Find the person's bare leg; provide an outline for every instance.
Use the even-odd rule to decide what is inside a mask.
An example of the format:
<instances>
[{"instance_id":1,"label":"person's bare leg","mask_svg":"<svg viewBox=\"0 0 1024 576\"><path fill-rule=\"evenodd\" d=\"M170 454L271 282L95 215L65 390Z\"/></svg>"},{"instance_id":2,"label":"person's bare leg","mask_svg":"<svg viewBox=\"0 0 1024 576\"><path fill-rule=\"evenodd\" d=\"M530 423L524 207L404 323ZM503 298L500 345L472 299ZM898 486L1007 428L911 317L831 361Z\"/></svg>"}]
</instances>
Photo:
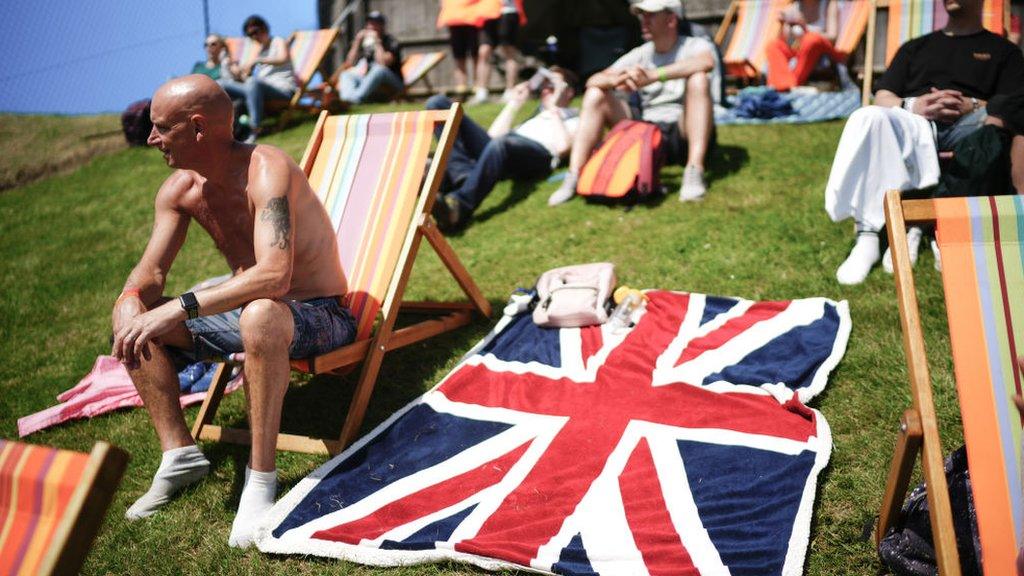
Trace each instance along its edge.
<instances>
[{"instance_id":1,"label":"person's bare leg","mask_svg":"<svg viewBox=\"0 0 1024 576\"><path fill-rule=\"evenodd\" d=\"M505 61L505 86L506 94L510 92L518 82L519 72L519 50L514 46L507 45L498 47L499 54Z\"/></svg>"},{"instance_id":2,"label":"person's bare leg","mask_svg":"<svg viewBox=\"0 0 1024 576\"><path fill-rule=\"evenodd\" d=\"M1011 180L1018 194L1024 194L1024 136L1020 135L1015 135L1012 140L1010 156L1011 166Z\"/></svg>"},{"instance_id":3,"label":"person's bare leg","mask_svg":"<svg viewBox=\"0 0 1024 576\"><path fill-rule=\"evenodd\" d=\"M455 58L454 60L455 64L454 73L455 86L457 90L465 90L468 86L468 73L467 64L470 59L463 57L465 58Z\"/></svg>"},{"instance_id":4,"label":"person's bare leg","mask_svg":"<svg viewBox=\"0 0 1024 576\"><path fill-rule=\"evenodd\" d=\"M599 141L605 127L613 125L623 119L629 118L630 114L627 105L613 95L612 91L591 87L584 92L580 115L580 123L574 138L570 153L569 170L562 184L548 199L548 205L553 206L566 202L573 197L580 171Z\"/></svg>"},{"instance_id":5,"label":"person's bare leg","mask_svg":"<svg viewBox=\"0 0 1024 576\"><path fill-rule=\"evenodd\" d=\"M705 161L713 128L713 102L711 97L709 76L705 73L696 73L687 78L685 91L683 113L679 120L679 133L686 137L688 154L682 182L679 192L680 201L693 201L701 199L706 192L706 183L704 177Z\"/></svg>"},{"instance_id":6,"label":"person's bare leg","mask_svg":"<svg viewBox=\"0 0 1024 576\"><path fill-rule=\"evenodd\" d=\"M474 80L474 95L469 103L482 103L487 100L489 83L491 71L491 57L493 53L493 47L487 44L481 44L478 49L476 65L476 72Z\"/></svg>"},{"instance_id":7,"label":"person's bare leg","mask_svg":"<svg viewBox=\"0 0 1024 576\"><path fill-rule=\"evenodd\" d=\"M195 444L185 423L179 400L180 391L178 377L165 346L150 342L150 359L140 358L140 366L128 372L149 414L158 437L163 455L150 487L141 497L126 510L126 518L134 520L150 516L169 501L178 490L201 479L208 473L209 463ZM183 325L179 325L172 332L161 337L161 343L185 349L192 347L191 335Z\"/></svg>"},{"instance_id":8,"label":"person's bare leg","mask_svg":"<svg viewBox=\"0 0 1024 576\"><path fill-rule=\"evenodd\" d=\"M688 144L688 151L687 166L698 166L703 171L713 127L713 102L710 91L710 80L707 73L697 73L690 76L686 82L684 114L681 119L680 134L685 134Z\"/></svg>"},{"instance_id":9,"label":"person's bare leg","mask_svg":"<svg viewBox=\"0 0 1024 576\"><path fill-rule=\"evenodd\" d=\"M289 307L281 302L260 298L250 303L243 309L240 321L240 329L246 356L245 367L246 390L252 441L250 462L246 471L246 478L229 540L231 546L246 547L252 544L256 520L273 505L276 494L276 444L279 431L282 405L290 375L288 351L294 337L294 320Z\"/></svg>"}]
</instances>

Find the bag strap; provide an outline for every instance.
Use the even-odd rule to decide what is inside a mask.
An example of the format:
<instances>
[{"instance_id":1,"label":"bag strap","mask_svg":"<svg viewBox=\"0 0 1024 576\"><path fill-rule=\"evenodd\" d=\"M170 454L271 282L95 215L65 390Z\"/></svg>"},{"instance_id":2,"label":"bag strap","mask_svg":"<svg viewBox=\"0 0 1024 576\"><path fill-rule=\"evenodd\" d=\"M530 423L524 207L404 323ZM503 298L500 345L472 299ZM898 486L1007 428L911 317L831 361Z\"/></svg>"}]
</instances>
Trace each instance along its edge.
<instances>
[{"instance_id":1,"label":"bag strap","mask_svg":"<svg viewBox=\"0 0 1024 576\"><path fill-rule=\"evenodd\" d=\"M653 193L655 174L654 157L657 144L653 141L657 138L660 145L660 130L655 124L645 124L641 137L641 148L639 169L637 177L636 186L637 192L642 195Z\"/></svg>"}]
</instances>

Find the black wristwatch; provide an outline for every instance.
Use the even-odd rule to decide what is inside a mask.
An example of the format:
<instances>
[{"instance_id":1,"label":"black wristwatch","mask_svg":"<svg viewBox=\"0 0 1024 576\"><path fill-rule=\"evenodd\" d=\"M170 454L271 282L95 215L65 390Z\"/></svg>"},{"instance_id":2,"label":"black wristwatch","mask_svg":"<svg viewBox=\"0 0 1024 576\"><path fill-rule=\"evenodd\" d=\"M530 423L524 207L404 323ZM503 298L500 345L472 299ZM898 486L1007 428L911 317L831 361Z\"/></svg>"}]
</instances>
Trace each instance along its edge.
<instances>
[{"instance_id":1,"label":"black wristwatch","mask_svg":"<svg viewBox=\"0 0 1024 576\"><path fill-rule=\"evenodd\" d=\"M179 301L182 308L186 313L188 319L194 319L199 317L199 304L195 295L191 292L186 292L179 296Z\"/></svg>"}]
</instances>

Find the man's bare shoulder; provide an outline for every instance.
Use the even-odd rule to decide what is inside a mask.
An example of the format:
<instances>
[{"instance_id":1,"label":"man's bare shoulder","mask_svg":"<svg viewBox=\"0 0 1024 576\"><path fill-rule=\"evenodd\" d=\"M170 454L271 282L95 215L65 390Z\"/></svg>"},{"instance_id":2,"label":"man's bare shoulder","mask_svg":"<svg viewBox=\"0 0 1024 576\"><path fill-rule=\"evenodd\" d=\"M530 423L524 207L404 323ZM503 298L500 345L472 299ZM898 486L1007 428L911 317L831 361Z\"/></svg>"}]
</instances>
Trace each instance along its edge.
<instances>
[{"instance_id":1,"label":"man's bare shoulder","mask_svg":"<svg viewBox=\"0 0 1024 576\"><path fill-rule=\"evenodd\" d=\"M197 174L190 170L178 169L168 176L161 186L157 194L156 200L158 204L174 207L179 206L185 195L199 184Z\"/></svg>"},{"instance_id":2,"label":"man's bare shoulder","mask_svg":"<svg viewBox=\"0 0 1024 576\"><path fill-rule=\"evenodd\" d=\"M249 178L249 191L251 196L266 194L277 196L283 193L291 193L295 191L297 182L305 182L300 169L290 156L278 148L267 145L257 145L251 154L248 168Z\"/></svg>"}]
</instances>

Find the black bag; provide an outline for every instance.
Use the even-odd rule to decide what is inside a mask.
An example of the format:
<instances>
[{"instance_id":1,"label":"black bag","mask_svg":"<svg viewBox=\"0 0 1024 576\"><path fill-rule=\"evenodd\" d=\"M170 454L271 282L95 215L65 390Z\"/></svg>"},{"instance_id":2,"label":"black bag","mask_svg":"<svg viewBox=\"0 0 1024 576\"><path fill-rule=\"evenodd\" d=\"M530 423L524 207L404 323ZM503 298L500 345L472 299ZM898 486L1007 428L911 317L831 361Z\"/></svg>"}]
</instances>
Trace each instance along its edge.
<instances>
[{"instance_id":1,"label":"black bag","mask_svg":"<svg viewBox=\"0 0 1024 576\"><path fill-rule=\"evenodd\" d=\"M896 576L931 576L937 573L932 533L928 510L926 486L922 484L916 487L906 499L900 516L879 544L878 551L882 561ZM946 458L944 465L945 474L948 485L953 521L962 573L966 576L981 576L980 557L980 542L978 538L976 517L965 448L961 447Z\"/></svg>"},{"instance_id":2,"label":"black bag","mask_svg":"<svg viewBox=\"0 0 1024 576\"><path fill-rule=\"evenodd\" d=\"M144 99L131 103L122 114L121 119L122 127L127 143L132 146L145 146L153 126L150 117L150 99Z\"/></svg>"}]
</instances>

